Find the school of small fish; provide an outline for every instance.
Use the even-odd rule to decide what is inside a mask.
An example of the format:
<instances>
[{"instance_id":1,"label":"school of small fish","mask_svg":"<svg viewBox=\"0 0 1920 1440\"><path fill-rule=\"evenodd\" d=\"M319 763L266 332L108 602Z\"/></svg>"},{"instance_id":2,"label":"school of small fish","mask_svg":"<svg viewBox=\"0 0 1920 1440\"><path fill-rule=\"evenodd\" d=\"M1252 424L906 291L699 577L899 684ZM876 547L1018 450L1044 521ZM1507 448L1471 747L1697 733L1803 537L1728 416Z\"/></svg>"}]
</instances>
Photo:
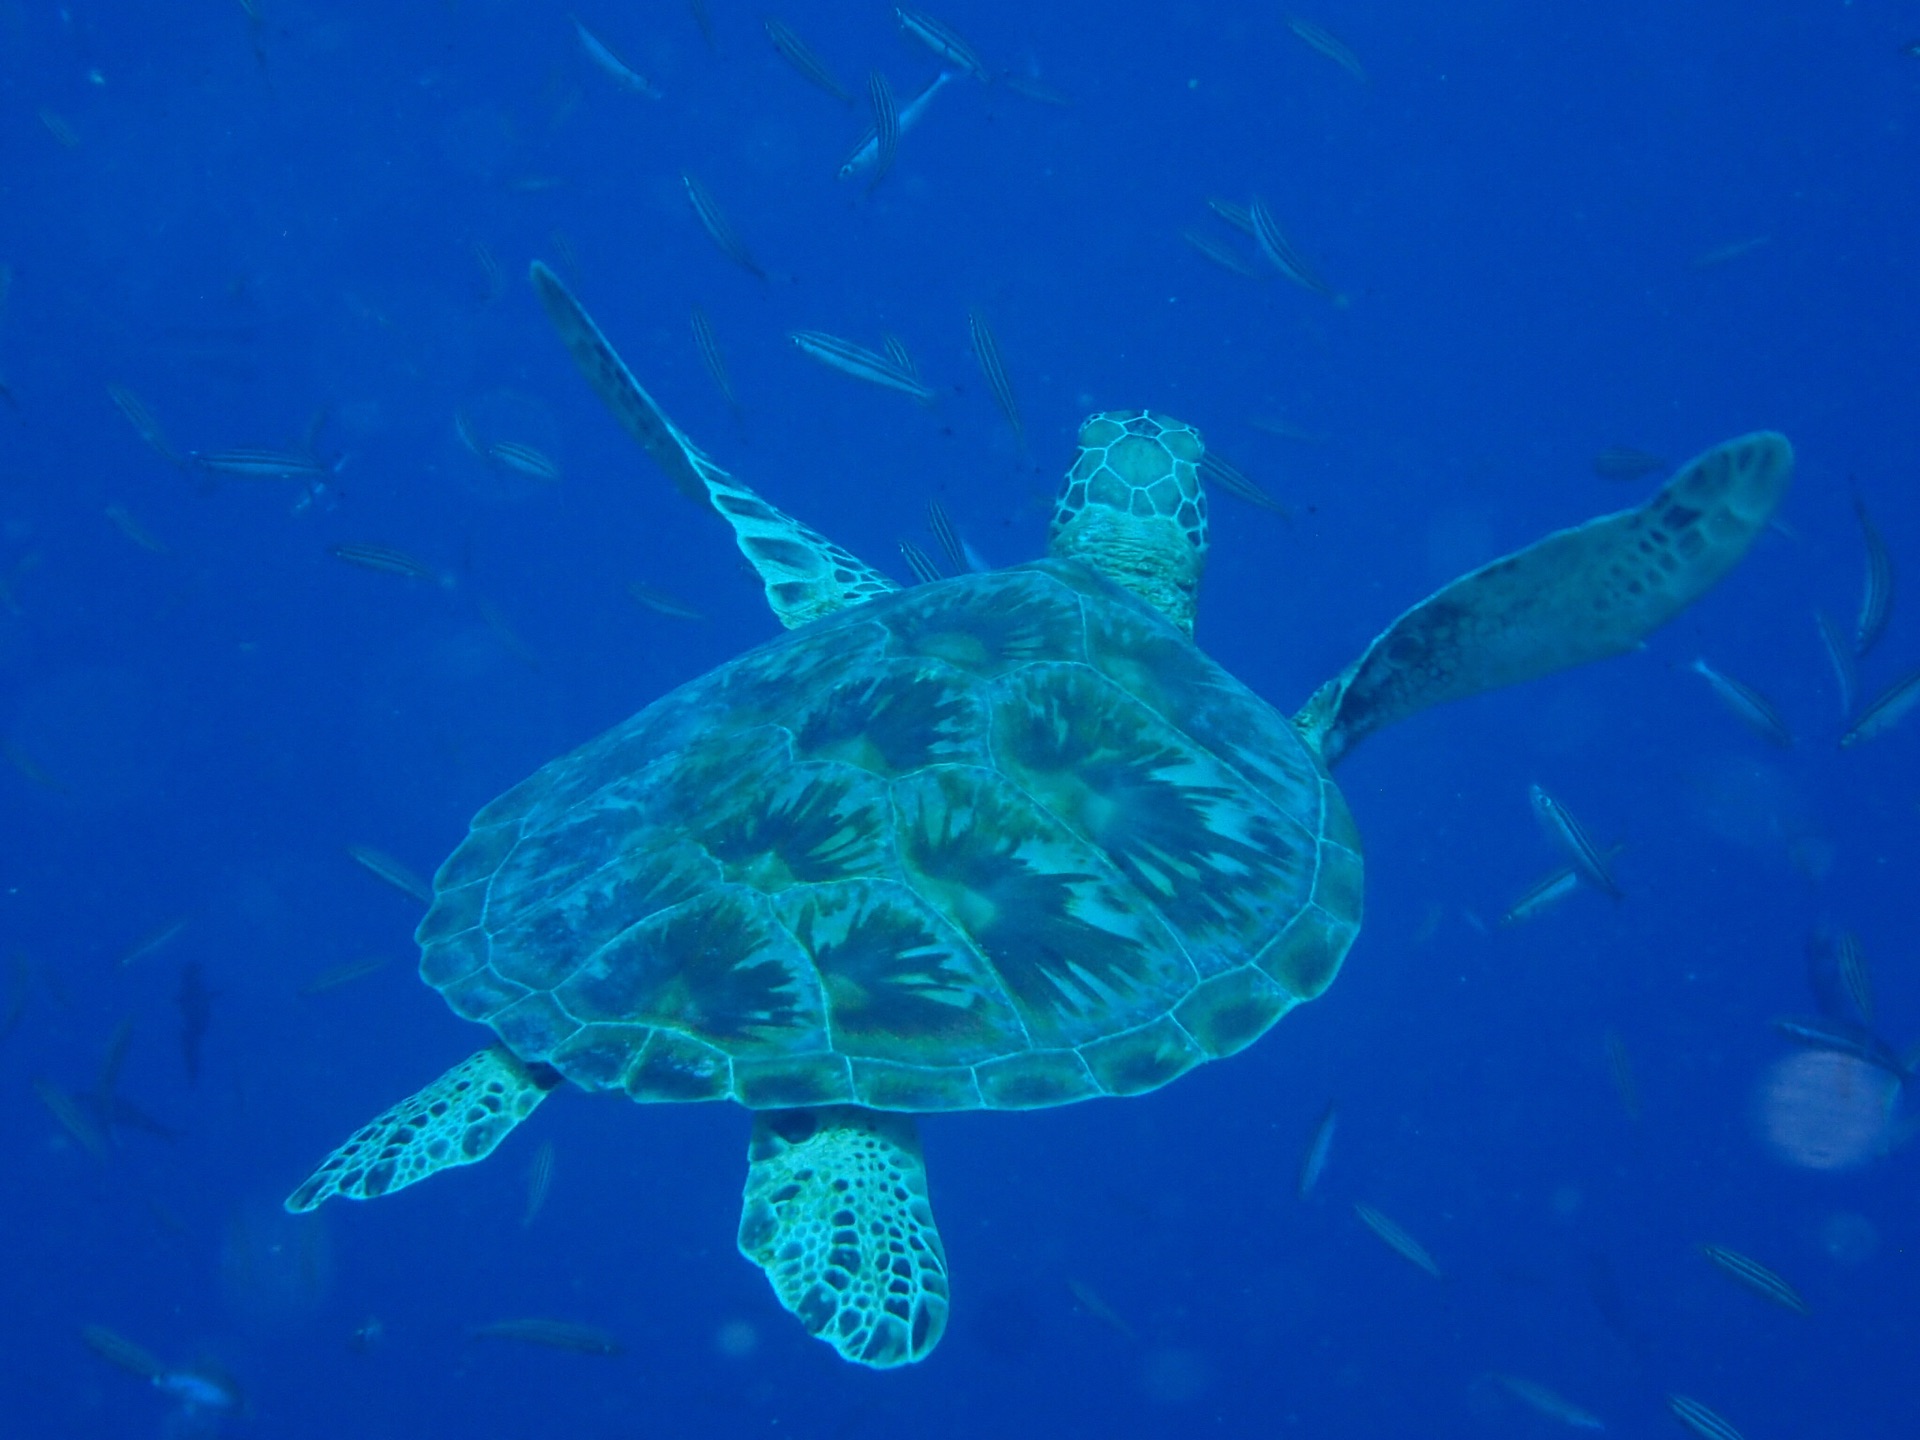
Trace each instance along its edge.
<instances>
[{"instance_id":1,"label":"school of small fish","mask_svg":"<svg viewBox=\"0 0 1920 1440\"><path fill-rule=\"evenodd\" d=\"M1074 102L1033 75L993 68L971 42L937 17L902 5L891 18L930 77L901 89L878 67L851 89L794 26L770 14L759 22L767 43L812 95L837 101L861 127L836 170L852 206L885 201L915 162L915 134L943 95L972 82L1063 110ZM1826 743L1850 751L1888 736L1920 706L1920 664L1890 672L1863 703L1860 671L1887 635L1894 608L1895 560L1864 499L1851 497L1862 561L1860 595L1851 612L1817 607L1780 649L1808 655L1816 637L1832 674L1839 718ZM295 512L333 508L349 454L323 448L324 410L298 440L179 449L147 399L114 381L106 396L146 450L200 486L286 493ZM1905 1085L1920 1067L1920 1045L1902 1052L1879 1034L1873 976L1859 935L1823 926L1807 939L1807 968L1819 1013L1779 1016L1773 1031L1794 1046L1851 1057ZM1276 276L1324 304L1293 298L1318 312L1349 303L1281 222L1298 198L1245 192L1243 198L1207 197L1204 217L1177 233L1195 255L1235 278L1268 285ZM1514 899L1499 920L1503 929L1527 925L1590 890L1624 904L1630 896L1614 875L1628 842L1598 842L1555 790L1533 783L1526 796L1554 865ZM30 1088L54 1126L95 1165L110 1165L127 1128L171 1138L177 1133L118 1094L119 1077L135 1032L130 1019L114 1030L90 1090L36 1075ZM250 1413L239 1383L211 1364L172 1365L106 1326L87 1324L79 1338L100 1360L171 1398L188 1421ZM958 388L928 381L900 337L883 334L876 347L820 328L786 333L801 357L868 387L934 408ZM731 267L769 286L792 278L758 258L778 256L777 237L755 221L750 197L723 186L726 202L692 171L678 171L677 225L691 219ZM1755 740L1787 753L1824 728L1732 672L1765 671L1764 657L1693 658L1680 685L1700 687ZM627 57L646 55L637 14L595 23L555 10L540 22L571 29L574 68L592 74L592 85L649 102L633 112L668 113L672 97ZM1026 457L1029 439L1014 384L1025 339L1015 325L1005 352L982 304L967 308L965 343L1016 455ZM454 412L454 434L475 465L546 488L567 484L556 446L480 431L465 408ZM402 594L406 580L450 592L457 573L381 539L334 541L324 554L364 576L340 579ZM615 1333L577 1321L532 1316L469 1326L467 1337L610 1358L625 1350ZM903 537L898 553L915 580L926 585L987 567L938 498L927 501L928 546ZM1811 1321L1817 1310L1792 1282L1742 1250L1704 1241L1696 1255L1744 1294ZM1365 1200L1347 1199L1352 1219L1391 1255L1442 1286L1469 1267L1445 1244L1446 1270L1413 1230ZM1568 1430L1604 1431L1605 1420L1542 1382L1505 1371L1482 1371L1474 1384ZM1295 1201L1317 1204L1328 1189L1336 1135L1359 1123L1328 1100L1302 1145L1293 1185ZM216 998L197 959L179 969L180 1059L194 1082ZM1289 35L1368 94L1375 83L1353 47L1312 18L1272 12ZM709 311L685 301L693 352L735 419L748 415ZM1200 468L1211 490L1284 518L1293 511L1223 455L1208 448ZM355 843L343 852L369 875L421 906L433 902L430 881L385 850ZM1621 443L1590 452L1592 475L1624 486L1666 472L1661 454ZM159 567L176 549L121 501L90 510ZM1638 1123L1643 1098L1624 1039L1609 1029L1599 1052L1623 1113ZM296 987L298 996L316 1000L384 972L387 956L364 956L321 969ZM1083 1279L1066 1276L1066 1299L1122 1342L1141 1344L1141 1332ZM1665 1394L1672 1419L1703 1440L1743 1440L1732 1423L1699 1398ZM198 918L189 913L164 920L118 953L117 969L153 965ZM531 1228L551 1201L556 1149L546 1142L529 1162L518 1225ZM13 953L0 1040L16 1028L40 981L33 963ZM703 613L671 593L634 579L627 595L650 616L697 623ZM470 603L502 648L535 669L540 661L489 600L474 594ZM507 273L491 247L476 237L467 246L485 303L505 294ZM1691 269L1710 270L1745 260L1772 240L1762 233L1694 254ZM66 151L83 147L87 137L59 112L36 110L44 135ZM1588 1279L1595 1303L1618 1330L1611 1277L1602 1260ZM7 742L6 758L40 787L65 794L65 785ZM1286 421L1252 418L1249 427L1303 445L1323 439ZM1405 1199L1390 1201L1422 1231L1444 1235L1442 1220ZM0 601L17 613L16 584L35 564L30 556L0 581ZM705 0L687 8L707 46L719 49ZM560 187L563 176L523 175L512 186L525 194ZM259 56L264 16L254 0L239 0ZM564 274L580 266L558 231L551 238ZM1759 675L1769 691L1793 700L1786 675ZM353 1337L357 1349L377 1340L381 1322L370 1319ZM1605 812L1606 797L1580 792L1575 802ZM356 301L371 325L392 325L378 310ZM0 305L12 273L0 265ZM1393 1276L1368 1274L1363 1284L1386 1285ZM948 350L961 344L955 315Z\"/></svg>"}]
</instances>

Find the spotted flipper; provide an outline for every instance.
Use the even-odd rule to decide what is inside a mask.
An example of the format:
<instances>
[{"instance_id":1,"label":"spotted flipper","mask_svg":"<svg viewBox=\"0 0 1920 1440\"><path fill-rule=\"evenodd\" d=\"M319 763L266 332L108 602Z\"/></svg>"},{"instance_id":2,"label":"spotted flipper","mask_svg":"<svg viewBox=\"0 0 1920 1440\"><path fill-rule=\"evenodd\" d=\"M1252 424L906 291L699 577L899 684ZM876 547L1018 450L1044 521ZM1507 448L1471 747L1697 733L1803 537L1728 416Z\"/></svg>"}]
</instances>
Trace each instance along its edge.
<instances>
[{"instance_id":1,"label":"spotted flipper","mask_svg":"<svg viewBox=\"0 0 1920 1440\"><path fill-rule=\"evenodd\" d=\"M310 1211L334 1195L362 1201L405 1188L446 1167L473 1163L486 1157L561 1081L557 1073L545 1066L527 1066L497 1045L473 1055L406 1100L378 1116L327 1157L284 1203L288 1212Z\"/></svg>"},{"instance_id":2,"label":"spotted flipper","mask_svg":"<svg viewBox=\"0 0 1920 1440\"><path fill-rule=\"evenodd\" d=\"M948 1288L945 1252L930 1207L920 1146L909 1116L838 1106L756 1114L738 1243L743 1254L766 1271L782 1305L797 1316L809 1332L833 1346L846 1360L879 1369L921 1361L935 1348L947 1324Z\"/></svg>"},{"instance_id":3,"label":"spotted flipper","mask_svg":"<svg viewBox=\"0 0 1920 1440\"><path fill-rule=\"evenodd\" d=\"M536 260L530 268L531 280L550 318L584 376L609 409L687 497L714 510L733 527L738 546L763 580L769 605L783 625L794 628L900 587L820 534L771 505L718 467L670 420L636 380L589 315L552 271Z\"/></svg>"},{"instance_id":4,"label":"spotted flipper","mask_svg":"<svg viewBox=\"0 0 1920 1440\"><path fill-rule=\"evenodd\" d=\"M1761 431L1721 444L1690 462L1647 504L1553 534L1451 583L1397 619L1352 666L1318 692L1295 720L1332 765L1374 730L1428 707L1630 650L1725 576L1766 526L1791 480L1794 453L1785 437Z\"/></svg>"}]
</instances>

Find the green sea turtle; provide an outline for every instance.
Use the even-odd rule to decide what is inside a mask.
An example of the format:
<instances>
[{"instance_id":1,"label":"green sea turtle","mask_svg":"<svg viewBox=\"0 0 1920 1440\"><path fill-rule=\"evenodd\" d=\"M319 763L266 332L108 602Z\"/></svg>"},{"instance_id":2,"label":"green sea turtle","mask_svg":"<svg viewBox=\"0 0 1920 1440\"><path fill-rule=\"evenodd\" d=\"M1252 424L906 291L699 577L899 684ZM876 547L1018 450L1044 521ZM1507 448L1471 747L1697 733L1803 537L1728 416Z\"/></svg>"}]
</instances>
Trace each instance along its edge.
<instances>
[{"instance_id":1,"label":"green sea turtle","mask_svg":"<svg viewBox=\"0 0 1920 1440\"><path fill-rule=\"evenodd\" d=\"M1757 433L1707 451L1643 506L1560 532L1453 582L1403 615L1289 719L1201 654L1190 638L1208 533L1196 430L1150 412L1093 415L1053 511L1047 559L905 590L727 476L666 418L555 275L536 264L534 287L593 388L681 489L728 521L788 633L671 693L487 805L436 877L434 903L418 929L422 975L460 1015L491 1026L496 1042L361 1129L296 1190L287 1207L307 1211L333 1195L367 1199L485 1156L562 1082L646 1101L735 1100L755 1113L738 1247L768 1274L781 1303L848 1360L883 1368L924 1359L945 1329L949 1284L912 1115L943 1110L1032 1108L1156 1089L1197 1064L1237 1052L1333 980L1361 922L1361 842L1328 769L1373 730L1435 704L1630 649L1725 574L1769 520L1789 481L1793 454L1783 437Z\"/></svg>"}]
</instances>

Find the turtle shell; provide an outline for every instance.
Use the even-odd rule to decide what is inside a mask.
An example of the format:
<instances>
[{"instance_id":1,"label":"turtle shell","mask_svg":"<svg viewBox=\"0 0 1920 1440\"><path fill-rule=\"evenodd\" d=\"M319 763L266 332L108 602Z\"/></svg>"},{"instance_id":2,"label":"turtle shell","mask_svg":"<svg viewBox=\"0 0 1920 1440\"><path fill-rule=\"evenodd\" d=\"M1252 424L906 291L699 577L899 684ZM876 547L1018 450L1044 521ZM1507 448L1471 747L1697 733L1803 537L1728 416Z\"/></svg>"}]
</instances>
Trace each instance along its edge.
<instances>
[{"instance_id":1,"label":"turtle shell","mask_svg":"<svg viewBox=\"0 0 1920 1440\"><path fill-rule=\"evenodd\" d=\"M435 902L419 929L423 975L463 1017L487 1023L522 1060L544 1062L587 1089L623 1089L637 1101L732 1099L756 1109L849 1102L883 1110L1026 1108L1153 1090L1200 1062L1237 1051L1331 982L1360 923L1362 869L1357 836L1338 789L1291 723L1217 666L1148 606L1073 561L1048 561L893 593L786 635L673 692L487 805L437 877Z\"/></svg>"}]
</instances>

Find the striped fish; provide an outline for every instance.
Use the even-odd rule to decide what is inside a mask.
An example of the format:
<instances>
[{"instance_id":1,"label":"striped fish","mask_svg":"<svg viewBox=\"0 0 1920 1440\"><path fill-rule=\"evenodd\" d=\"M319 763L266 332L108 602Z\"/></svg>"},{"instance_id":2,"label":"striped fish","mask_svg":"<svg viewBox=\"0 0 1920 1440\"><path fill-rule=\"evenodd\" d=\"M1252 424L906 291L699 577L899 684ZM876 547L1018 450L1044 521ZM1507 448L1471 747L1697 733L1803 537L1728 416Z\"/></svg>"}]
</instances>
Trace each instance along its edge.
<instances>
[{"instance_id":1,"label":"striped fish","mask_svg":"<svg viewBox=\"0 0 1920 1440\"><path fill-rule=\"evenodd\" d=\"M1253 218L1247 207L1221 197L1209 196L1206 202L1209 208L1228 225L1251 237L1256 234Z\"/></svg>"},{"instance_id":2,"label":"striped fish","mask_svg":"<svg viewBox=\"0 0 1920 1440\"><path fill-rule=\"evenodd\" d=\"M1857 699L1857 680L1854 652L1843 640L1838 628L1823 611L1816 609L1814 615L1822 644L1831 664L1840 693L1843 717L1852 717ZM1842 745L1851 743L1843 738Z\"/></svg>"},{"instance_id":3,"label":"striped fish","mask_svg":"<svg viewBox=\"0 0 1920 1440\"><path fill-rule=\"evenodd\" d=\"M193 452L192 463L205 472L226 478L267 480L282 479L314 480L330 477L336 468L309 452L243 447L209 452Z\"/></svg>"},{"instance_id":4,"label":"striped fish","mask_svg":"<svg viewBox=\"0 0 1920 1440\"><path fill-rule=\"evenodd\" d=\"M1864 656L1882 636L1890 615L1894 580L1891 556L1863 501L1855 495L1853 503L1865 547L1867 565L1861 603L1856 620L1854 646L1856 655Z\"/></svg>"},{"instance_id":5,"label":"striped fish","mask_svg":"<svg viewBox=\"0 0 1920 1440\"><path fill-rule=\"evenodd\" d=\"M1229 272L1249 278L1261 278L1262 272L1250 261L1224 242L1205 232L1192 228L1181 230L1181 236L1198 254Z\"/></svg>"},{"instance_id":6,"label":"striped fish","mask_svg":"<svg viewBox=\"0 0 1920 1440\"><path fill-rule=\"evenodd\" d=\"M386 957L368 957L329 969L300 987L299 994L303 997L311 998L327 993L382 970L388 964Z\"/></svg>"},{"instance_id":7,"label":"striped fish","mask_svg":"<svg viewBox=\"0 0 1920 1440\"><path fill-rule=\"evenodd\" d=\"M1254 234L1263 255L1288 279L1316 294L1332 298L1334 291L1313 269L1281 230L1262 198L1255 196L1249 211L1254 228Z\"/></svg>"},{"instance_id":8,"label":"striped fish","mask_svg":"<svg viewBox=\"0 0 1920 1440\"><path fill-rule=\"evenodd\" d=\"M951 28L923 12L896 6L895 14L902 31L922 43L942 59L984 83L990 83L990 76L978 53Z\"/></svg>"},{"instance_id":9,"label":"striped fish","mask_svg":"<svg viewBox=\"0 0 1920 1440\"><path fill-rule=\"evenodd\" d=\"M763 22L767 35L780 55L803 77L844 103L852 104L853 98L843 85L829 72L825 65L795 32L783 22L772 17L765 17Z\"/></svg>"},{"instance_id":10,"label":"striped fish","mask_svg":"<svg viewBox=\"0 0 1920 1440\"><path fill-rule=\"evenodd\" d=\"M486 447L486 457L504 468L533 479L548 483L558 483L562 477L559 466L549 457L531 445L513 441L499 441Z\"/></svg>"},{"instance_id":11,"label":"striped fish","mask_svg":"<svg viewBox=\"0 0 1920 1440\"><path fill-rule=\"evenodd\" d=\"M662 92L655 83L632 68L586 28L577 17L571 17L583 48L594 65L614 80L621 88L656 100L662 98Z\"/></svg>"},{"instance_id":12,"label":"striped fish","mask_svg":"<svg viewBox=\"0 0 1920 1440\"><path fill-rule=\"evenodd\" d=\"M144 1348L103 1326L88 1324L81 1329L84 1343L98 1355L112 1364L142 1378L156 1381L167 1374L164 1364Z\"/></svg>"},{"instance_id":13,"label":"striped fish","mask_svg":"<svg viewBox=\"0 0 1920 1440\"><path fill-rule=\"evenodd\" d=\"M1747 1256L1731 1249L1713 1244L1704 1244L1699 1247L1702 1254L1722 1271L1760 1296L1803 1316L1811 1313L1810 1308L1802 1296L1776 1273Z\"/></svg>"},{"instance_id":14,"label":"striped fish","mask_svg":"<svg viewBox=\"0 0 1920 1440\"><path fill-rule=\"evenodd\" d=\"M1299 17L1289 16L1286 22L1293 34L1315 51L1332 60L1362 84L1368 83L1368 77L1354 52L1346 45L1317 24Z\"/></svg>"},{"instance_id":15,"label":"striped fish","mask_svg":"<svg viewBox=\"0 0 1920 1440\"><path fill-rule=\"evenodd\" d=\"M176 467L184 466L185 460L169 443L150 409L140 398L124 387L116 384L108 384L107 389L116 406L134 427L142 441Z\"/></svg>"},{"instance_id":16,"label":"striped fish","mask_svg":"<svg viewBox=\"0 0 1920 1440\"><path fill-rule=\"evenodd\" d=\"M528 1318L502 1321L471 1328L468 1333L472 1338L512 1340L545 1347L606 1356L618 1355L625 1349L617 1337L597 1327L571 1322L540 1318Z\"/></svg>"},{"instance_id":17,"label":"striped fish","mask_svg":"<svg viewBox=\"0 0 1920 1440\"><path fill-rule=\"evenodd\" d=\"M831 368L880 387L909 395L923 404L936 398L937 393L892 360L841 338L815 331L791 331L789 338L802 353Z\"/></svg>"},{"instance_id":18,"label":"striped fish","mask_svg":"<svg viewBox=\"0 0 1920 1440\"><path fill-rule=\"evenodd\" d=\"M996 402L1013 433L1017 448L1024 453L1026 446L1023 423L997 342L983 312L976 306L970 308L969 317L970 336L973 352Z\"/></svg>"},{"instance_id":19,"label":"striped fish","mask_svg":"<svg viewBox=\"0 0 1920 1440\"><path fill-rule=\"evenodd\" d=\"M1641 1103L1629 1056L1623 1040L1616 1032L1608 1030L1604 1038L1609 1071L1622 1106L1630 1121L1638 1122L1641 1115Z\"/></svg>"},{"instance_id":20,"label":"striped fish","mask_svg":"<svg viewBox=\"0 0 1920 1440\"><path fill-rule=\"evenodd\" d=\"M1623 899L1623 893L1608 869L1606 857L1594 844L1572 814L1536 783L1529 790L1530 801L1536 817L1551 839L1566 852L1581 876L1615 900Z\"/></svg>"},{"instance_id":21,"label":"striped fish","mask_svg":"<svg viewBox=\"0 0 1920 1440\"><path fill-rule=\"evenodd\" d=\"M954 78L953 72L943 70L918 94L897 112L897 132L903 135L917 123L935 94ZM878 131L870 125L836 174L843 182L877 161L879 147Z\"/></svg>"},{"instance_id":22,"label":"striped fish","mask_svg":"<svg viewBox=\"0 0 1920 1440\"><path fill-rule=\"evenodd\" d=\"M962 574L972 569L964 547L946 511L936 498L928 501L928 526L953 574Z\"/></svg>"},{"instance_id":23,"label":"striped fish","mask_svg":"<svg viewBox=\"0 0 1920 1440\"><path fill-rule=\"evenodd\" d=\"M1704 679L1728 708L1751 729L1772 743L1783 748L1792 748L1794 740L1782 717L1772 703L1750 687L1717 670L1702 658L1696 658L1689 668Z\"/></svg>"},{"instance_id":24,"label":"striped fish","mask_svg":"<svg viewBox=\"0 0 1920 1440\"><path fill-rule=\"evenodd\" d=\"M1402 1257L1437 1280L1444 1278L1437 1264L1429 1252L1405 1230L1373 1207L1355 1201L1353 1209L1356 1216L1380 1239Z\"/></svg>"},{"instance_id":25,"label":"striped fish","mask_svg":"<svg viewBox=\"0 0 1920 1440\"><path fill-rule=\"evenodd\" d=\"M104 509L103 513L121 534L134 544L154 554L163 555L170 553L169 548L149 531L124 507L118 504L109 504Z\"/></svg>"},{"instance_id":26,"label":"striped fish","mask_svg":"<svg viewBox=\"0 0 1920 1440\"><path fill-rule=\"evenodd\" d=\"M1867 705L1853 725L1841 738L1840 745L1845 748L1877 737L1906 716L1920 701L1920 671L1915 671L1893 685Z\"/></svg>"},{"instance_id":27,"label":"striped fish","mask_svg":"<svg viewBox=\"0 0 1920 1440\"><path fill-rule=\"evenodd\" d=\"M867 183L869 194L889 172L897 153L899 134L899 119L891 88L883 73L876 69L870 72L868 92L873 115L876 146L872 170Z\"/></svg>"},{"instance_id":28,"label":"striped fish","mask_svg":"<svg viewBox=\"0 0 1920 1440\"><path fill-rule=\"evenodd\" d=\"M1499 923L1504 929L1533 919L1569 896L1580 885L1581 873L1573 867L1565 867L1548 874L1525 891L1508 909ZM1609 862L1625 850L1624 844L1616 844L1605 851L1603 858Z\"/></svg>"},{"instance_id":29,"label":"striped fish","mask_svg":"<svg viewBox=\"0 0 1920 1440\"><path fill-rule=\"evenodd\" d=\"M421 902L430 905L433 898L432 889L421 878L396 858L375 848L361 845L348 845L345 850L353 860L385 883Z\"/></svg>"},{"instance_id":30,"label":"striped fish","mask_svg":"<svg viewBox=\"0 0 1920 1440\"><path fill-rule=\"evenodd\" d=\"M895 334L888 333L882 336L882 350L887 359L904 374L918 379L919 375L918 368L903 340Z\"/></svg>"},{"instance_id":31,"label":"striped fish","mask_svg":"<svg viewBox=\"0 0 1920 1440\"><path fill-rule=\"evenodd\" d=\"M171 920L147 933L120 954L117 963L122 969L156 953L180 935L192 920L193 915L184 915Z\"/></svg>"},{"instance_id":32,"label":"striped fish","mask_svg":"<svg viewBox=\"0 0 1920 1440\"><path fill-rule=\"evenodd\" d=\"M1669 1409L1680 1423L1704 1440L1745 1440L1740 1432L1721 1416L1697 1400L1678 1394L1669 1394L1667 1398Z\"/></svg>"},{"instance_id":33,"label":"striped fish","mask_svg":"<svg viewBox=\"0 0 1920 1440\"><path fill-rule=\"evenodd\" d=\"M919 583L932 584L945 578L938 565L922 550L910 540L902 539L897 543L902 557Z\"/></svg>"},{"instance_id":34,"label":"striped fish","mask_svg":"<svg viewBox=\"0 0 1920 1440\"><path fill-rule=\"evenodd\" d=\"M1901 1055L1867 1028L1842 1019L1824 1016L1783 1016L1773 1022L1776 1032L1805 1046L1850 1056L1904 1081L1912 1077L1913 1067L1908 1058Z\"/></svg>"},{"instance_id":35,"label":"striped fish","mask_svg":"<svg viewBox=\"0 0 1920 1440\"><path fill-rule=\"evenodd\" d=\"M1289 519L1292 513L1288 507L1274 499L1235 466L1212 450L1204 451L1198 469L1204 482L1255 506L1266 509Z\"/></svg>"},{"instance_id":36,"label":"striped fish","mask_svg":"<svg viewBox=\"0 0 1920 1440\"><path fill-rule=\"evenodd\" d=\"M739 266L763 281L767 279L766 273L745 245L705 186L691 174L682 173L683 183L691 205L701 224L722 254Z\"/></svg>"},{"instance_id":37,"label":"striped fish","mask_svg":"<svg viewBox=\"0 0 1920 1440\"><path fill-rule=\"evenodd\" d=\"M528 1228L543 1209L551 1187L555 1158L555 1148L552 1141L544 1141L537 1150L529 1171L527 1197L521 1221L522 1228Z\"/></svg>"},{"instance_id":38,"label":"striped fish","mask_svg":"<svg viewBox=\"0 0 1920 1440\"><path fill-rule=\"evenodd\" d=\"M740 403L731 385L717 337L705 312L699 305L693 305L691 312L691 326L697 349L708 372L729 408L736 412L741 411Z\"/></svg>"},{"instance_id":39,"label":"striped fish","mask_svg":"<svg viewBox=\"0 0 1920 1440\"><path fill-rule=\"evenodd\" d=\"M406 578L430 581L444 588L452 588L452 576L444 575L412 556L387 545L364 542L343 542L329 547L328 553L338 560L356 567Z\"/></svg>"},{"instance_id":40,"label":"striped fish","mask_svg":"<svg viewBox=\"0 0 1920 1440\"><path fill-rule=\"evenodd\" d=\"M108 1144L105 1136L78 1100L55 1083L40 1077L30 1082L37 1097L61 1126L96 1161L106 1163L109 1158Z\"/></svg>"},{"instance_id":41,"label":"striped fish","mask_svg":"<svg viewBox=\"0 0 1920 1440\"><path fill-rule=\"evenodd\" d=\"M1870 970L1858 937L1850 930L1841 930L1835 940L1836 962L1840 981L1862 1022L1870 1028L1874 1022L1874 998Z\"/></svg>"}]
</instances>

